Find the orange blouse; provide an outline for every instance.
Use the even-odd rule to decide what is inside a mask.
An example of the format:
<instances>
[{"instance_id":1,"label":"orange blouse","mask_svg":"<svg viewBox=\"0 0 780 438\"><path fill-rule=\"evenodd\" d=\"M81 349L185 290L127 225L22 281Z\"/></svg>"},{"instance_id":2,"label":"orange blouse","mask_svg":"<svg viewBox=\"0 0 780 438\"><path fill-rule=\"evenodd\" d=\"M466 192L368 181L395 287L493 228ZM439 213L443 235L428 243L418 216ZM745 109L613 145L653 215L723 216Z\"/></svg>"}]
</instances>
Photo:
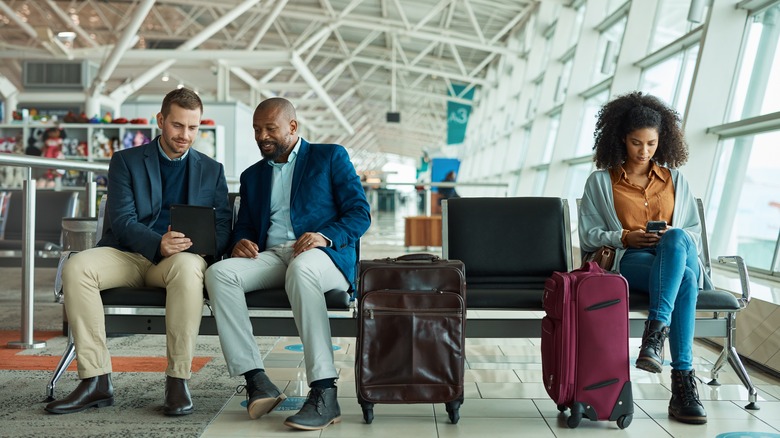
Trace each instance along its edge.
<instances>
[{"instance_id":1,"label":"orange blouse","mask_svg":"<svg viewBox=\"0 0 780 438\"><path fill-rule=\"evenodd\" d=\"M648 175L650 181L646 189L630 182L625 171L622 166L610 169L610 174L612 185L614 205L617 216L623 227L623 238L630 231L645 229L647 222L651 220L664 220L671 226L674 206L674 188L670 170L653 163Z\"/></svg>"}]
</instances>

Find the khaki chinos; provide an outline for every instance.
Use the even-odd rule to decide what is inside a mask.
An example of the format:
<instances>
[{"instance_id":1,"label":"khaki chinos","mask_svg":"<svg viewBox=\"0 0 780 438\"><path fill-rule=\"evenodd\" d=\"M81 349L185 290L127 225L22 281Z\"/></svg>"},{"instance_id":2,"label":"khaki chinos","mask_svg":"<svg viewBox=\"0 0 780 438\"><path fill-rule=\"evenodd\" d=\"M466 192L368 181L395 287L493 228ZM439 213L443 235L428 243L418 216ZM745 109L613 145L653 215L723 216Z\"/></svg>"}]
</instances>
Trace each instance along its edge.
<instances>
[{"instance_id":1,"label":"khaki chinos","mask_svg":"<svg viewBox=\"0 0 780 438\"><path fill-rule=\"evenodd\" d=\"M191 366L196 338L198 333L203 309L203 277L207 266L203 258L195 254L183 252L164 258L156 266L140 254L123 251L110 247L97 247L77 253L64 264L62 276L65 307L74 339L78 365L79 379L85 379L112 372L110 357L106 342L105 316L99 291L116 287L138 287L145 286L166 288L166 310L165 315L168 364L165 375L188 380L191 376Z\"/></svg>"}]
</instances>

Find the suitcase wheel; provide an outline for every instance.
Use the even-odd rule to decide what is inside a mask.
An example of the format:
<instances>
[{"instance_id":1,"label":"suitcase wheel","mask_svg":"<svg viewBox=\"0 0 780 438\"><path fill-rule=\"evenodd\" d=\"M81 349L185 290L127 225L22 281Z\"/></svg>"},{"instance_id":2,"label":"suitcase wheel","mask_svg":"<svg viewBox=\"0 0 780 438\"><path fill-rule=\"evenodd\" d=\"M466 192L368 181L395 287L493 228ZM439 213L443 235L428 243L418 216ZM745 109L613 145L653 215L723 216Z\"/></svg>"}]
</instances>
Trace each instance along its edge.
<instances>
[{"instance_id":1,"label":"suitcase wheel","mask_svg":"<svg viewBox=\"0 0 780 438\"><path fill-rule=\"evenodd\" d=\"M620 429L624 429L630 425L632 421L632 417L634 417L630 414L628 415L620 416L617 421L617 424Z\"/></svg>"},{"instance_id":2,"label":"suitcase wheel","mask_svg":"<svg viewBox=\"0 0 780 438\"><path fill-rule=\"evenodd\" d=\"M580 423L582 418L583 418L584 410L581 404L575 402L571 407L571 415L567 419L567 426L573 429L577 427Z\"/></svg>"},{"instance_id":3,"label":"suitcase wheel","mask_svg":"<svg viewBox=\"0 0 780 438\"><path fill-rule=\"evenodd\" d=\"M362 409L363 413L363 417L366 424L371 424L373 421L374 416L373 412L373 408L369 407L363 407Z\"/></svg>"},{"instance_id":4,"label":"suitcase wheel","mask_svg":"<svg viewBox=\"0 0 780 438\"><path fill-rule=\"evenodd\" d=\"M373 411L374 404L369 402L365 401L362 397L358 396L358 401L361 407L363 413L363 417L366 424L371 424L374 418Z\"/></svg>"},{"instance_id":5,"label":"suitcase wheel","mask_svg":"<svg viewBox=\"0 0 780 438\"><path fill-rule=\"evenodd\" d=\"M558 411L561 412L565 412L567 409L568 408L564 405L558 404L557 407Z\"/></svg>"},{"instance_id":6,"label":"suitcase wheel","mask_svg":"<svg viewBox=\"0 0 780 438\"><path fill-rule=\"evenodd\" d=\"M445 405L448 416L452 424L457 424L460 418L459 413L459 409L463 401L463 397L459 399L454 401L448 402Z\"/></svg>"}]
</instances>

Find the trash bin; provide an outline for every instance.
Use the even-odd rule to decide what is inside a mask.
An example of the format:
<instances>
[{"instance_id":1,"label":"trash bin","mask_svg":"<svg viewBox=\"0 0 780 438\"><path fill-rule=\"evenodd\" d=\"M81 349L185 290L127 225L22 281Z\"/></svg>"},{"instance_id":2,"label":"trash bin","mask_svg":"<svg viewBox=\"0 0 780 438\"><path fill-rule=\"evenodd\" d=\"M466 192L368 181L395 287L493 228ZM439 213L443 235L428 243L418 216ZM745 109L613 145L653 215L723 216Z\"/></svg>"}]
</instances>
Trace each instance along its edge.
<instances>
[{"instance_id":1,"label":"trash bin","mask_svg":"<svg viewBox=\"0 0 780 438\"><path fill-rule=\"evenodd\" d=\"M88 249L94 247L96 243L97 225L97 217L68 217L62 219L62 237L63 251L79 251ZM68 321L64 305L62 309L63 315L63 324L62 329L63 335L68 336ZM59 287L55 283L55 288Z\"/></svg>"},{"instance_id":2,"label":"trash bin","mask_svg":"<svg viewBox=\"0 0 780 438\"><path fill-rule=\"evenodd\" d=\"M62 239L64 251L79 251L88 249L94 247L96 243L97 221L97 217L70 217L62 219Z\"/></svg>"}]
</instances>

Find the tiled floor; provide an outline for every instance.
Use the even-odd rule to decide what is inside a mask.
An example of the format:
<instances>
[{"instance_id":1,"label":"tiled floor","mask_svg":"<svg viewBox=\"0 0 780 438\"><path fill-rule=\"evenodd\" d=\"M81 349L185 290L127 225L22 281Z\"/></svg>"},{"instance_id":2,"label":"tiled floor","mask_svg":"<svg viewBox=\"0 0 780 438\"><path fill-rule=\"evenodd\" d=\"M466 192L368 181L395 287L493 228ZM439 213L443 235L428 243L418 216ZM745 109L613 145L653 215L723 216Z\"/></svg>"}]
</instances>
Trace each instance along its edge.
<instances>
[{"instance_id":1,"label":"tiled floor","mask_svg":"<svg viewBox=\"0 0 780 438\"><path fill-rule=\"evenodd\" d=\"M759 390L759 411L748 411L743 408L747 403L747 393L730 368L719 375L720 387L707 386L708 369L716 355L713 349L699 344L695 347L696 369L704 383L699 384L700 396L708 413L708 423L704 425L682 424L668 418L667 408L670 395L668 371L660 375L654 375L635 369L631 371L635 408L633 420L629 427L621 431L614 422L594 422L584 419L577 429L569 429L565 421L567 414L560 414L555 405L547 396L541 382L541 362L538 339L467 339L467 361L465 401L460 410L461 419L456 426L450 423L443 404L391 405L375 405L373 424L366 424L356 397L354 382L354 339L335 338L337 365L340 369L339 402L342 412L341 422L318 432L299 432L303 436L342 437L396 437L405 435L423 437L476 436L518 436L520 430L524 436L600 436L606 429L622 436L637 436L714 437L720 434L738 432L741 437L780 437L780 381L754 370L749 371ZM282 424L287 416L294 414L308 391L305 385L305 374L302 368L290 364L300 364L303 353L288 351L283 347L300 344L298 338L283 338L266 358L269 376L290 397L278 410L258 420L250 420L246 413L244 395L233 396L207 429L203 437L276 436L289 436L290 430ZM631 339L632 351L638 351L639 340Z\"/></svg>"},{"instance_id":2,"label":"tiled floor","mask_svg":"<svg viewBox=\"0 0 780 438\"><path fill-rule=\"evenodd\" d=\"M663 374L651 374L632 368L631 374L635 407L633 422L623 431L613 422L594 422L584 419L576 429L569 429L565 420L568 413L561 414L547 395L541 382L541 359L538 339L467 339L467 362L465 399L458 424L451 424L443 404L375 405L373 424L366 424L356 397L354 381L355 340L350 338L334 339L336 362L340 370L339 401L342 413L341 422L318 432L295 432L296 436L345 437L452 437L457 436L602 437L605 432L615 436L656 437L780 437L780 380L749 368L750 375L759 390L759 410L744 410L748 394L730 367L726 366L719 376L720 387L705 385L710 377L708 371L718 354L712 347L697 343L694 350L696 371L700 379L699 394L708 413L708 422L704 425L683 424L668 418L667 409L670 392L668 363ZM291 430L282 424L286 417L295 413L307 392L301 353L284 348L301 343L297 338L283 338L266 358L267 371L272 379L290 398L277 410L258 420L249 420L242 395L232 396L204 433L203 437L290 436ZM362 258L372 258L402 255L407 249L402 246L403 214L374 213L374 224L362 241ZM630 341L632 355L638 351L639 338ZM438 253L438 248L431 248L428 252Z\"/></svg>"}]
</instances>

